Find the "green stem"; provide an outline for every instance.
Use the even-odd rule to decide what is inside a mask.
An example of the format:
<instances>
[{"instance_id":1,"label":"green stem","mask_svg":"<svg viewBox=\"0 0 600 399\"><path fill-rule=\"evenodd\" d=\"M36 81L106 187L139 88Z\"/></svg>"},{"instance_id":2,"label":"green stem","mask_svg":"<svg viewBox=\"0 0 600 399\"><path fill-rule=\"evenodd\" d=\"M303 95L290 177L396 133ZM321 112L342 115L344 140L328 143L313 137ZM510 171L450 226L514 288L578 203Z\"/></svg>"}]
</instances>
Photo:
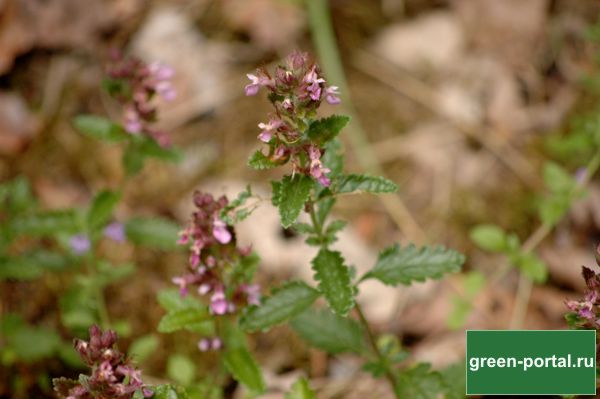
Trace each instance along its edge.
<instances>
[{"instance_id":1,"label":"green stem","mask_svg":"<svg viewBox=\"0 0 600 399\"><path fill-rule=\"evenodd\" d=\"M365 316L361 306L356 300L355 302L354 309L355 309L360 321L364 328L372 351L377 358L380 364L387 364L386 360L378 347L375 336L368 321ZM315 209L316 201L311 199L308 207L310 216L314 229L315 233L322 243L326 241L323 232L323 226L316 214ZM396 391L396 380L391 370L386 365L386 377L390 383L396 397L400 399ZM327 247L327 245L322 245L323 247Z\"/></svg>"},{"instance_id":2,"label":"green stem","mask_svg":"<svg viewBox=\"0 0 600 399\"><path fill-rule=\"evenodd\" d=\"M525 319L533 285L532 281L521 273L519 280L515 305L511 319L511 328L516 329L521 327ZM552 232L554 226L546 224L541 224L535 231L525 242L522 247L523 252L531 252ZM583 178L572 191L572 196L579 190L587 186L591 179L600 167L600 147L596 152L585 168L586 172Z\"/></svg>"},{"instance_id":3,"label":"green stem","mask_svg":"<svg viewBox=\"0 0 600 399\"><path fill-rule=\"evenodd\" d=\"M361 306L360 306L358 302L355 302L355 309L358 315L359 319L365 330L368 340L373 352L381 364L387 364L386 360L379 348L377 344L375 336L372 330L368 321L365 316ZM391 370L386 366L386 378L389 382L396 398L401 399L396 389L396 379L393 374Z\"/></svg>"},{"instance_id":4,"label":"green stem","mask_svg":"<svg viewBox=\"0 0 600 399\"><path fill-rule=\"evenodd\" d=\"M92 289L96 304L100 321L101 326L103 330L109 329L111 325L108 311L103 291L100 286L96 285L97 277L97 271L94 258L91 256L89 256L86 262L87 270L88 274L91 278L92 282Z\"/></svg>"}]
</instances>

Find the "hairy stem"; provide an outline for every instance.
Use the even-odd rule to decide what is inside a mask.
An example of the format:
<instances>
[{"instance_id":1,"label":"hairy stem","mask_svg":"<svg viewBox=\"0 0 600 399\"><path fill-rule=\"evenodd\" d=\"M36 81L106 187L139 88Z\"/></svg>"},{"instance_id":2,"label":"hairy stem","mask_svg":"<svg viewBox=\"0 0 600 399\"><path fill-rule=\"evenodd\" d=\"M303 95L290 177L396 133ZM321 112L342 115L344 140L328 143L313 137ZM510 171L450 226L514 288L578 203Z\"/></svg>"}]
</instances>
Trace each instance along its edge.
<instances>
[{"instance_id":1,"label":"hairy stem","mask_svg":"<svg viewBox=\"0 0 600 399\"><path fill-rule=\"evenodd\" d=\"M363 326L367 336L369 343L374 355L375 355L381 364L386 364L386 359L380 351L376 341L375 335L372 330L370 325L359 303L355 301L354 309L355 309L360 321ZM314 229L315 233L321 242L326 242L323 233L323 226L316 214L315 209L316 201L311 199L308 205L309 213ZM396 391L396 380L390 369L386 367L386 377L389 382L396 397L400 399ZM328 245L321 245L325 247Z\"/></svg>"},{"instance_id":2,"label":"hairy stem","mask_svg":"<svg viewBox=\"0 0 600 399\"><path fill-rule=\"evenodd\" d=\"M101 287L93 283L92 292L94 296L100 321L101 326L103 330L109 329L111 325L108 311L103 291ZM97 281L97 271L95 261L92 256L88 256L85 263L88 275L90 276L92 281Z\"/></svg>"}]
</instances>

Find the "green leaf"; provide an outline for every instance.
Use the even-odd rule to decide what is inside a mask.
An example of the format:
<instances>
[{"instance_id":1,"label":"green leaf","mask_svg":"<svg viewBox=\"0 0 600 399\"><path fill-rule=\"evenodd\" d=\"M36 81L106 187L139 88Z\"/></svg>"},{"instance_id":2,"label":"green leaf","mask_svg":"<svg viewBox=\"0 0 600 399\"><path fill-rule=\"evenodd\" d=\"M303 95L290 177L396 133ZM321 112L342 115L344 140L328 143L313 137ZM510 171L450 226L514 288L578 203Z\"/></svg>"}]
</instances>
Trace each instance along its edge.
<instances>
[{"instance_id":1,"label":"green leaf","mask_svg":"<svg viewBox=\"0 0 600 399\"><path fill-rule=\"evenodd\" d=\"M478 225L470 231L470 238L476 245L485 250L493 252L501 252L507 250L507 236L503 229L495 225L487 224L482 225Z\"/></svg>"},{"instance_id":2,"label":"green leaf","mask_svg":"<svg viewBox=\"0 0 600 399\"><path fill-rule=\"evenodd\" d=\"M383 177L377 176L351 174L340 177L336 184L337 188L333 190L338 193L362 192L377 193L392 193L398 191L398 186L393 182Z\"/></svg>"},{"instance_id":3,"label":"green leaf","mask_svg":"<svg viewBox=\"0 0 600 399\"><path fill-rule=\"evenodd\" d=\"M308 199L310 195L310 191L313 185L313 181L310 177L303 175L297 175L293 178L290 176L285 176L281 182L279 194L279 211L281 219L281 223L284 228L288 228L295 222Z\"/></svg>"},{"instance_id":4,"label":"green leaf","mask_svg":"<svg viewBox=\"0 0 600 399\"><path fill-rule=\"evenodd\" d=\"M272 191L272 195L271 202L273 206L278 207L280 202L281 193L281 189L282 183L278 181L271 181Z\"/></svg>"},{"instance_id":5,"label":"green leaf","mask_svg":"<svg viewBox=\"0 0 600 399\"><path fill-rule=\"evenodd\" d=\"M565 215L568 212L571 205L571 196L567 194L554 193L549 197L542 200L539 205L539 216L543 223L549 226L555 226Z\"/></svg>"},{"instance_id":6,"label":"green leaf","mask_svg":"<svg viewBox=\"0 0 600 399\"><path fill-rule=\"evenodd\" d=\"M167 250L172 250L178 248L177 241L180 228L177 224L167 219L155 218L140 218L132 218L126 223L125 228L128 239L135 244Z\"/></svg>"},{"instance_id":7,"label":"green leaf","mask_svg":"<svg viewBox=\"0 0 600 399\"><path fill-rule=\"evenodd\" d=\"M167 313L160 321L157 330L162 333L170 333L184 329L196 332L212 331L213 325L210 314L204 309L187 308Z\"/></svg>"},{"instance_id":8,"label":"green leaf","mask_svg":"<svg viewBox=\"0 0 600 399\"><path fill-rule=\"evenodd\" d=\"M285 395L285 399L313 399L316 397L315 393L311 389L307 380L303 378L299 378L292 386L290 392Z\"/></svg>"},{"instance_id":9,"label":"green leaf","mask_svg":"<svg viewBox=\"0 0 600 399\"><path fill-rule=\"evenodd\" d=\"M238 194L236 198L225 206L220 212L220 217L226 224L233 225L247 218L256 207L251 208L245 207L247 208L235 209L243 206L248 199L252 196L252 193L250 185L247 185L246 189Z\"/></svg>"},{"instance_id":10,"label":"green leaf","mask_svg":"<svg viewBox=\"0 0 600 399\"><path fill-rule=\"evenodd\" d=\"M178 163L183 159L183 155L181 151L174 147L164 147L160 145L152 138L145 136L135 137L135 146L136 150L141 156L146 157L154 158L169 162Z\"/></svg>"},{"instance_id":11,"label":"green leaf","mask_svg":"<svg viewBox=\"0 0 600 399\"><path fill-rule=\"evenodd\" d=\"M544 177L544 181L549 190L553 192L567 192L571 190L576 186L576 182L572 176L561 166L553 162L548 162L544 165L544 169L543 173Z\"/></svg>"},{"instance_id":12,"label":"green leaf","mask_svg":"<svg viewBox=\"0 0 600 399\"><path fill-rule=\"evenodd\" d=\"M140 337L133 341L129 349L128 353L129 357L133 358L137 363L142 363L152 355L159 347L159 340L157 336L153 334L149 334Z\"/></svg>"},{"instance_id":13,"label":"green leaf","mask_svg":"<svg viewBox=\"0 0 600 399\"><path fill-rule=\"evenodd\" d=\"M262 393L265 389L265 383L259 367L256 361L248 350L244 348L238 348L236 349L226 350L223 357L224 363L227 369L237 381L245 385L250 390L256 393Z\"/></svg>"},{"instance_id":14,"label":"green leaf","mask_svg":"<svg viewBox=\"0 0 600 399\"><path fill-rule=\"evenodd\" d=\"M323 155L321 159L323 166L331 170L328 175L330 178L334 178L342 174L343 170L344 158L341 148L342 148L340 141L336 138L337 139L332 140L325 145L325 150Z\"/></svg>"},{"instance_id":15,"label":"green leaf","mask_svg":"<svg viewBox=\"0 0 600 399\"><path fill-rule=\"evenodd\" d=\"M297 315L302 312L312 304L319 297L319 292L313 288L301 282L293 282L285 285L279 289L273 292L271 296L264 299L260 306L253 306L247 309L240 319L240 327L244 330L249 332L261 330L266 330L275 325L283 322Z\"/></svg>"},{"instance_id":16,"label":"green leaf","mask_svg":"<svg viewBox=\"0 0 600 399\"><path fill-rule=\"evenodd\" d=\"M420 364L412 368L402 371L397 379L396 390L398 397L414 399L437 399L444 388L441 376L438 372L431 372L429 364Z\"/></svg>"},{"instance_id":17,"label":"green leaf","mask_svg":"<svg viewBox=\"0 0 600 399\"><path fill-rule=\"evenodd\" d=\"M92 138L108 142L121 142L127 140L129 136L122 127L105 118L94 115L81 115L74 118L74 125L83 134Z\"/></svg>"},{"instance_id":18,"label":"green leaf","mask_svg":"<svg viewBox=\"0 0 600 399\"><path fill-rule=\"evenodd\" d=\"M151 399L187 399L188 397L184 389L179 387L174 386L169 384L164 384L166 385L161 385L152 387L154 394Z\"/></svg>"},{"instance_id":19,"label":"green leaf","mask_svg":"<svg viewBox=\"0 0 600 399\"><path fill-rule=\"evenodd\" d=\"M77 216L74 210L70 209L69 210L51 211L41 212L25 216L12 220L11 225L13 231L17 234L37 236L54 236L59 233L72 233L78 230Z\"/></svg>"},{"instance_id":20,"label":"green leaf","mask_svg":"<svg viewBox=\"0 0 600 399\"><path fill-rule=\"evenodd\" d=\"M547 268L545 264L536 254L529 252L519 254L514 261L517 267L519 267L522 273L524 273L528 278L537 283L544 283L547 279L548 273Z\"/></svg>"},{"instance_id":21,"label":"green leaf","mask_svg":"<svg viewBox=\"0 0 600 399\"><path fill-rule=\"evenodd\" d=\"M445 399L465 399L466 385L465 361L463 360L448 367L440 372Z\"/></svg>"},{"instance_id":22,"label":"green leaf","mask_svg":"<svg viewBox=\"0 0 600 399\"><path fill-rule=\"evenodd\" d=\"M328 117L317 120L310 124L307 133L308 138L312 141L320 143L325 143L333 140L346 125L350 121L350 117L339 115L333 115Z\"/></svg>"},{"instance_id":23,"label":"green leaf","mask_svg":"<svg viewBox=\"0 0 600 399\"><path fill-rule=\"evenodd\" d=\"M196 367L194 363L191 359L186 356L178 354L173 355L169 356L167 364L167 374L170 379L184 386L187 386L193 383L195 378L196 372Z\"/></svg>"},{"instance_id":24,"label":"green leaf","mask_svg":"<svg viewBox=\"0 0 600 399\"><path fill-rule=\"evenodd\" d=\"M364 338L364 332L361 326L355 321L335 314L327 309L323 309L319 311L309 309L291 321L291 325L295 332L312 346L332 354L347 352L356 353L364 353L367 348Z\"/></svg>"},{"instance_id":25,"label":"green leaf","mask_svg":"<svg viewBox=\"0 0 600 399\"><path fill-rule=\"evenodd\" d=\"M14 216L22 213L36 206L36 202L31 192L29 183L25 177L20 176L10 181L0 184L0 207L5 205L9 215Z\"/></svg>"},{"instance_id":26,"label":"green leaf","mask_svg":"<svg viewBox=\"0 0 600 399\"><path fill-rule=\"evenodd\" d=\"M69 258L57 253L41 250L25 253L18 257L0 257L0 279L32 280L40 277L46 271L54 272L66 269L70 264Z\"/></svg>"},{"instance_id":27,"label":"green leaf","mask_svg":"<svg viewBox=\"0 0 600 399\"><path fill-rule=\"evenodd\" d=\"M349 268L344 264L344 260L339 252L322 248L312 262L312 267L315 272L315 278L319 283L318 287L327 300L332 310L336 313L344 316L351 310L354 305L354 297L355 291L352 285Z\"/></svg>"},{"instance_id":28,"label":"green leaf","mask_svg":"<svg viewBox=\"0 0 600 399\"><path fill-rule=\"evenodd\" d=\"M103 226L108 222L112 215L114 209L120 199L120 193L110 191L106 190L99 193L94 199L87 216L87 222L90 229L94 230Z\"/></svg>"},{"instance_id":29,"label":"green leaf","mask_svg":"<svg viewBox=\"0 0 600 399\"><path fill-rule=\"evenodd\" d=\"M133 144L129 144L125 149L123 153L122 164L127 176L133 176L140 172L144 165L144 157L142 153L138 151L137 147Z\"/></svg>"},{"instance_id":30,"label":"green leaf","mask_svg":"<svg viewBox=\"0 0 600 399\"><path fill-rule=\"evenodd\" d=\"M257 150L248 160L248 166L249 166L257 170L261 170L270 169L278 166L282 163L272 161L269 157L263 154L261 150Z\"/></svg>"},{"instance_id":31,"label":"green leaf","mask_svg":"<svg viewBox=\"0 0 600 399\"><path fill-rule=\"evenodd\" d=\"M374 268L365 275L361 280L369 278L375 278L381 281L385 284L394 286L400 284L408 285L415 281L423 281L428 278L433 279L437 279L448 273L458 272L466 259L463 255L455 251L442 246L432 247L424 247L418 248L411 244L405 248L401 248L397 243L381 252Z\"/></svg>"},{"instance_id":32,"label":"green leaf","mask_svg":"<svg viewBox=\"0 0 600 399\"><path fill-rule=\"evenodd\" d=\"M188 295L189 296L182 297L179 292L175 289L167 289L159 292L157 296L158 301L162 308L169 312L173 312L184 309L194 309L201 310L203 305L196 299L192 296Z\"/></svg>"},{"instance_id":33,"label":"green leaf","mask_svg":"<svg viewBox=\"0 0 600 399\"><path fill-rule=\"evenodd\" d=\"M61 344L60 337L57 332L51 329L43 327L33 327L24 325L13 334L7 338L8 342L8 346L14 350L19 358L26 362L32 362L53 356L59 348Z\"/></svg>"}]
</instances>

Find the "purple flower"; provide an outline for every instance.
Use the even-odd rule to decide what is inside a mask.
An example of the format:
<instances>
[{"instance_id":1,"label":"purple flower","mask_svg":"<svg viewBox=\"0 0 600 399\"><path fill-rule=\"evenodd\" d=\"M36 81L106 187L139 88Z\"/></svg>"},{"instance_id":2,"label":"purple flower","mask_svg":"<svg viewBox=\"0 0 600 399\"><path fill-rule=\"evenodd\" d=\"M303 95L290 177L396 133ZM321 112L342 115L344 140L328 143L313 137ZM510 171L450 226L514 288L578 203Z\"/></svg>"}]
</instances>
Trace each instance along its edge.
<instances>
[{"instance_id":1,"label":"purple flower","mask_svg":"<svg viewBox=\"0 0 600 399\"><path fill-rule=\"evenodd\" d=\"M113 222L105 227L104 231L104 235L114 241L119 242L125 242L125 229L123 224L118 222Z\"/></svg>"},{"instance_id":2,"label":"purple flower","mask_svg":"<svg viewBox=\"0 0 600 399\"><path fill-rule=\"evenodd\" d=\"M74 253L78 255L82 255L88 252L91 247L91 243L89 239L85 234L79 234L72 237L69 242L71 248Z\"/></svg>"}]
</instances>

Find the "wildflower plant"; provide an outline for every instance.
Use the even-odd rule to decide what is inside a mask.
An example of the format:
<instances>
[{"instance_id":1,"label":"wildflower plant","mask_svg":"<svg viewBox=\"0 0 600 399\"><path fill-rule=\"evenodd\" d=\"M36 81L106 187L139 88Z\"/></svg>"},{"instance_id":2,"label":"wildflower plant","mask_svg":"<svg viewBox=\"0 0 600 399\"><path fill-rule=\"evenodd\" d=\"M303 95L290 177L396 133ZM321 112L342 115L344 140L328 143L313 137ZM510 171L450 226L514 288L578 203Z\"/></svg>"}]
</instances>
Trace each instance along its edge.
<instances>
[{"instance_id":1,"label":"wildflower plant","mask_svg":"<svg viewBox=\"0 0 600 399\"><path fill-rule=\"evenodd\" d=\"M265 391L265 383L259 366L249 350L245 336L287 322L310 345L330 353L352 352L365 357L364 369L377 377L387 377L397 397L432 397L450 390L451 383L440 373L432 371L427 364L412 365L397 339L388 335L376 337L358 301L360 283L374 279L391 286L408 285L414 282L440 278L445 274L459 271L465 259L460 253L442 246L424 247L392 245L381 252L373 268L361 277L349 266L342 253L331 248L346 222L330 218L337 196L358 193L386 194L397 191L397 185L382 177L345 173L341 145L337 137L351 119L340 115L319 118L318 109L323 102L335 105L341 103L337 87L328 85L319 68L305 53L295 52L272 72L262 68L248 76L250 82L245 88L246 95L253 96L265 91L274 111L258 124L258 139L264 148L257 150L248 161L249 166L259 170L283 167L288 172L281 180L271 181L271 203L278 208L282 226L306 235L306 244L319 248L311 263L315 285L300 281L289 281L276 288L264 288L260 297L258 286L252 283L252 275L259 259L248 250L235 245L235 223L249 216L256 205L251 203L253 195L249 187L233 201L198 193L193 198L196 209L189 224L181 233L180 242L190 248L188 273L173 279L182 297L175 299L173 290L159 293L159 301L167 311L159 326L159 331L168 332L185 329L199 333L198 347L201 351L217 349L226 370L238 381L257 394ZM306 393L296 397L313 397L306 381L300 379L292 390ZM326 308L313 306L321 296L327 304ZM301 214L306 214L309 222L299 221Z\"/></svg>"},{"instance_id":2,"label":"wildflower plant","mask_svg":"<svg viewBox=\"0 0 600 399\"><path fill-rule=\"evenodd\" d=\"M59 320L53 323L45 319L45 325L30 325L17 313L5 313L0 318L0 357L3 366L29 365L56 355L73 368L83 366L63 336L83 336L91 324L100 324L105 328L110 326L126 334L130 329L127 320L111 320L104 296L104 290L111 284L132 277L136 267L130 262L114 263L105 248L109 242L118 245L125 242L162 249L176 249L177 226L165 219L135 217L125 221L115 216L115 211L122 198L127 178L120 183L118 189L107 189L98 191L87 205L60 209L45 209L39 202L25 177L21 176L0 185L0 280L9 284L35 280L54 290L58 281L63 289L59 298ZM119 142L125 144L123 162L127 177L132 176L142 168L145 159L151 157L172 161L179 158L178 151L169 145L166 134L153 127L159 116L152 100L158 94L171 99L174 93L169 81L172 70L158 64L146 64L139 60L129 61L120 58L113 60L109 67L107 89L123 106L123 119L119 123L93 114L75 117L74 125L85 135L110 143ZM131 108L139 113L140 130L129 129L127 117Z\"/></svg>"}]
</instances>

